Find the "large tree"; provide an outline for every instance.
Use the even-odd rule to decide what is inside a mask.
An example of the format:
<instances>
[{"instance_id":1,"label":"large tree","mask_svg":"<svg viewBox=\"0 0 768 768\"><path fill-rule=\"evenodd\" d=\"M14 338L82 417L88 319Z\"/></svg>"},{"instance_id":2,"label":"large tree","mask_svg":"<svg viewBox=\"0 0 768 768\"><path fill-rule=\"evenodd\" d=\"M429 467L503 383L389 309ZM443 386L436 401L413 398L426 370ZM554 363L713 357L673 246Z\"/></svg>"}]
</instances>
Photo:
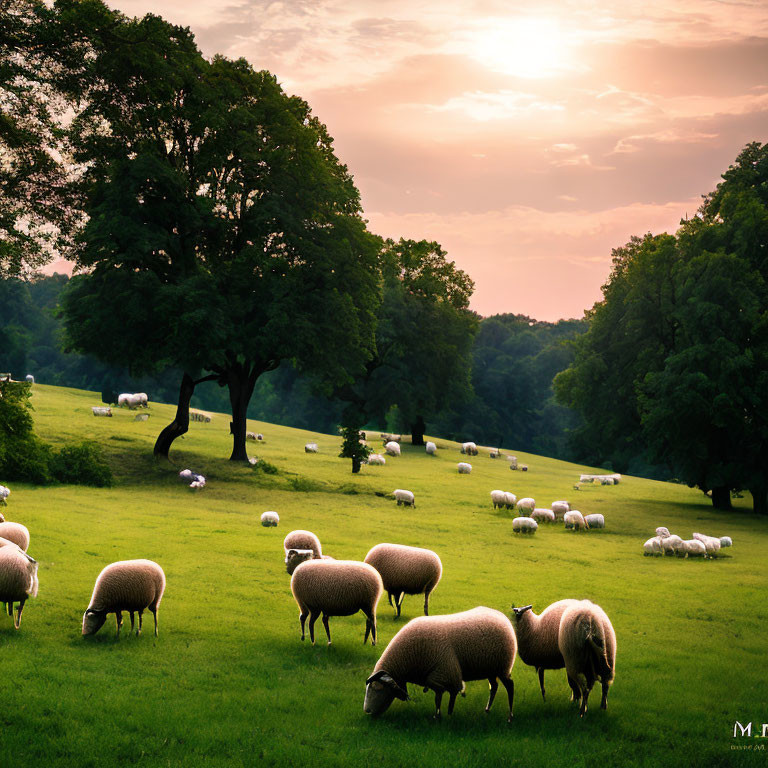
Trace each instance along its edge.
<instances>
[{"instance_id":1,"label":"large tree","mask_svg":"<svg viewBox=\"0 0 768 768\"><path fill-rule=\"evenodd\" d=\"M255 71L247 62L217 57L208 62L199 53L190 32L151 16L132 20L110 11L110 25L93 25L89 17L82 21L94 51L79 86L83 108L71 126L76 158L88 166L78 190L89 219L79 237L76 258L81 274L72 280L63 304L71 346L110 362L128 363L134 372L148 372L172 364L185 371L179 417L165 437L171 438L185 430L184 412L195 383L211 377L228 387L232 412L233 460L245 460L246 409L258 377L287 358L338 385L349 379L373 352L377 301L378 239L369 234L361 217L359 195L346 168L336 158L329 134L302 99L286 96L271 73ZM77 4L69 5L69 23L76 19ZM169 438L155 450L168 455Z\"/></svg>"}]
</instances>

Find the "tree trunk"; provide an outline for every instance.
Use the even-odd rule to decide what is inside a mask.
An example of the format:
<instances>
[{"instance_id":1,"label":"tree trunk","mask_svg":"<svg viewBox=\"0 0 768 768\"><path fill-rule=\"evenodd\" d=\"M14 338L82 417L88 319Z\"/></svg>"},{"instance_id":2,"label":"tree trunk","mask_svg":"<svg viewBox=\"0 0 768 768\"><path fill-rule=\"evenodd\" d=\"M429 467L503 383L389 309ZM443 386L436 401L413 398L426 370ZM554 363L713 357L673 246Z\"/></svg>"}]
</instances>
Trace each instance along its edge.
<instances>
[{"instance_id":1,"label":"tree trunk","mask_svg":"<svg viewBox=\"0 0 768 768\"><path fill-rule=\"evenodd\" d=\"M247 409L256 381L260 372L256 369L250 370L248 365L244 366L238 364L228 371L228 383L230 400L232 412L232 420L230 424L230 429L233 439L233 447L230 460L247 462L248 458L246 446Z\"/></svg>"},{"instance_id":2,"label":"tree trunk","mask_svg":"<svg viewBox=\"0 0 768 768\"><path fill-rule=\"evenodd\" d=\"M174 440L187 432L189 427L189 405L195 389L195 382L186 371L183 375L180 387L176 414L174 420L162 430L156 441L154 448L154 456L169 459L169 451Z\"/></svg>"},{"instance_id":3,"label":"tree trunk","mask_svg":"<svg viewBox=\"0 0 768 768\"><path fill-rule=\"evenodd\" d=\"M353 458L352 459L352 473L359 473L361 468L361 462L359 458L355 457Z\"/></svg>"},{"instance_id":4,"label":"tree trunk","mask_svg":"<svg viewBox=\"0 0 768 768\"><path fill-rule=\"evenodd\" d=\"M417 446L425 446L424 438L424 434L426 427L423 417L419 415L411 426L412 445Z\"/></svg>"},{"instance_id":5,"label":"tree trunk","mask_svg":"<svg viewBox=\"0 0 768 768\"><path fill-rule=\"evenodd\" d=\"M768 515L768 486L761 484L750 489L750 492L753 498L753 511L758 514L763 515Z\"/></svg>"},{"instance_id":6,"label":"tree trunk","mask_svg":"<svg viewBox=\"0 0 768 768\"><path fill-rule=\"evenodd\" d=\"M726 486L719 486L712 489L712 503L714 508L722 510L728 510L732 509L730 492L730 488Z\"/></svg>"}]
</instances>

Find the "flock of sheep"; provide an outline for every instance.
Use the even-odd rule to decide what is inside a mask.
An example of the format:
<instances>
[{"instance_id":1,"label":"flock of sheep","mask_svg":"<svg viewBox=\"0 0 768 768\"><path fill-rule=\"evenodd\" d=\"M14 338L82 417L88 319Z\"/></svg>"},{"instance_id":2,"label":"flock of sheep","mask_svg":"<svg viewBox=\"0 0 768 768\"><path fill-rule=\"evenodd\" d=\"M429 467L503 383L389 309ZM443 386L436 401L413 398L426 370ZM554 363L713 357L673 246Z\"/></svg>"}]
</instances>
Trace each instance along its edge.
<instances>
[{"instance_id":1,"label":"flock of sheep","mask_svg":"<svg viewBox=\"0 0 768 768\"><path fill-rule=\"evenodd\" d=\"M673 534L665 527L659 527L655 530L656 535L643 544L644 556L649 556L673 554L683 558L703 557L712 559L716 558L721 548L731 547L733 543L731 537L725 536L719 538L696 532L692 534L693 538L689 540L683 540L680 536Z\"/></svg>"},{"instance_id":2,"label":"flock of sheep","mask_svg":"<svg viewBox=\"0 0 768 768\"><path fill-rule=\"evenodd\" d=\"M464 695L466 682L487 679L491 688L485 712L489 711L501 680L508 694L510 720L513 712L514 690L511 672L518 651L523 662L537 669L542 695L545 699L544 670L565 668L573 702L578 703L581 717L586 713L588 698L596 680L602 684L601 707L606 709L608 690L615 676L616 636L610 621L602 608L587 600L561 599L537 616L530 605L513 609L512 616L484 606L451 615L429 616L429 599L444 573L440 558L433 550L383 542L373 547L362 561L336 560L323 554L319 538L308 530L294 530L283 541L286 570L291 576L291 591L299 609L301 640L305 640L307 623L311 643L315 642L314 625L320 617L330 646L330 617L347 616L362 612L365 618L364 642L377 643L376 610L384 589L399 618L404 595L424 594L424 616L409 621L391 640L366 681L364 712L375 716L383 713L395 699L408 700L407 683L417 685L435 693L435 717L440 718L443 694L449 694L448 715L452 714L457 695Z\"/></svg>"}]
</instances>

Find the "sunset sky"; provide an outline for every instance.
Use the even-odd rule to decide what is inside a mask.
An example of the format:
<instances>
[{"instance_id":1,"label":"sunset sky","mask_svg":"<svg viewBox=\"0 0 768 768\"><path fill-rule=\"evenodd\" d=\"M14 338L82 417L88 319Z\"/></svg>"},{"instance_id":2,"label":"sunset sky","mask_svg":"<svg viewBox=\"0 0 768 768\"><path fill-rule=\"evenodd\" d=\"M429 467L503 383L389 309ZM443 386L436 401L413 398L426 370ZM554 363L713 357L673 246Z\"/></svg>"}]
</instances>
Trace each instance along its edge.
<instances>
[{"instance_id":1,"label":"sunset sky","mask_svg":"<svg viewBox=\"0 0 768 768\"><path fill-rule=\"evenodd\" d=\"M115 0L111 5L132 16L152 12L192 29L205 55L245 56L254 66L271 70L287 91L304 97L335 138L337 153L353 173L372 230L384 236L436 239L477 283L472 307L484 315L502 312L524 313L545 321L578 316L597 299L610 268L610 248L624 244L631 235L675 229L681 217L695 213L702 194L714 188L722 172L749 140L768 141L768 4L762 0L723 1L693 0L560 0L537 2L375 0L240 0L202 5L184 0Z\"/></svg>"}]
</instances>

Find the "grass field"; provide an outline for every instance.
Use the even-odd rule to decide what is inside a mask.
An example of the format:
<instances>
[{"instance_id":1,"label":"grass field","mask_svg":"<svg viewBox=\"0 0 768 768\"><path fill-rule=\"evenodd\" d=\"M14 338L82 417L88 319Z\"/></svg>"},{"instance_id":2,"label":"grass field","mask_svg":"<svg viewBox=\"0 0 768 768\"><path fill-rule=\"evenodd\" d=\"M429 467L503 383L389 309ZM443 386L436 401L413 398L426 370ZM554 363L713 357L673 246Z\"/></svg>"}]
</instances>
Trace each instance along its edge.
<instances>
[{"instance_id":1,"label":"grass field","mask_svg":"<svg viewBox=\"0 0 768 768\"><path fill-rule=\"evenodd\" d=\"M734 721L768 723L768 522L750 515L746 498L729 514L714 511L700 492L674 485L626 477L618 487L571 488L583 467L517 452L530 472L509 472L507 461L475 456L471 476L457 475L458 446L441 440L437 458L404 444L402 457L352 476L349 461L337 458L341 438L253 422L248 427L264 433L265 442L250 449L280 469L273 477L229 463L228 417L216 414L210 424L194 423L172 453L174 466L156 466L150 455L155 435L173 417L171 406L152 404L148 422L133 422L133 413L117 410L113 419L91 417L94 393L34 385L36 432L53 443L90 437L105 448L118 478L111 489L60 486L37 488L13 483L5 518L25 523L31 531L30 553L40 561L40 597L27 603L19 632L8 617L0 617L0 650L4 672L0 690L0 766L341 766L557 766L768 765L767 738L733 738ZM432 548L441 556L445 572L429 606L433 613L451 613L483 604L503 610L532 602L536 611L563 597L586 597L600 604L612 619L618 638L617 671L606 712L599 710L599 690L583 722L569 703L564 671L547 672L547 703L541 701L535 671L517 660L512 674L516 687L514 724L508 725L503 690L489 715L483 714L488 683L470 682L452 717L433 722L433 696L411 685L412 703L395 702L383 717L374 721L362 713L365 680L393 633L422 609L419 597L406 597L399 622L383 598L378 611L379 646L363 645L364 617L331 618L334 645L326 646L320 622L318 644L300 643L298 616L283 563L282 540L295 527L317 532L326 552L338 558L362 559L372 545L385 540ZM156 559L165 569L168 587L159 612L160 638L153 639L151 616L143 636L114 639L113 616L94 639L81 638L81 620L98 573L108 562L138 557ZM541 507L563 497L585 513L603 512L608 528L583 534L542 526L534 537L513 536L510 513L492 511L488 492L496 487L536 498ZM642 557L642 544L659 524L688 538L694 530L733 537L734 546L715 562ZM206 490L194 493L178 481L176 471L189 465L209 478ZM401 508L384 495L399 487L415 491L416 509ZM281 515L278 529L260 527L259 515L270 508ZM305 455L302 446L312 437L320 446L318 455Z\"/></svg>"}]
</instances>

